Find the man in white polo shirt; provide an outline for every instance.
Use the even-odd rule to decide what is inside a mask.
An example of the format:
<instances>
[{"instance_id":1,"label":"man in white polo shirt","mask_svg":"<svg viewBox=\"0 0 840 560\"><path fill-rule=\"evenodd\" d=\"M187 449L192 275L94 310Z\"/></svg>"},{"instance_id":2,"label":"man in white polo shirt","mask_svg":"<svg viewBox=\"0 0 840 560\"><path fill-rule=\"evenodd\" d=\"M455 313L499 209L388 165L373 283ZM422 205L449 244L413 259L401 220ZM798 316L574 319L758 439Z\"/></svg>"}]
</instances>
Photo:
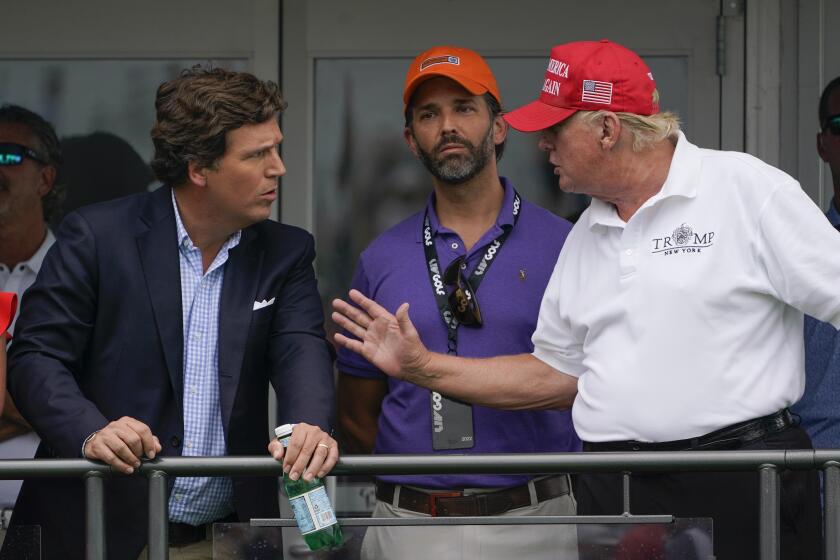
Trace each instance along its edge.
<instances>
[{"instance_id":1,"label":"man in white polo shirt","mask_svg":"<svg viewBox=\"0 0 840 560\"><path fill-rule=\"evenodd\" d=\"M802 335L803 311L840 327L840 298L838 291L840 240L794 179L746 154L700 149L685 138L674 115L660 112L653 76L638 55L609 41L568 43L552 49L540 99L505 116L514 129L540 132L539 148L547 152L562 190L592 195L593 200L568 237L543 300L532 353L473 361L429 352L418 338L405 304L393 315L355 291L349 295L359 308L337 299L333 318L359 340L337 335L336 342L361 354L386 373L469 402L508 409L573 407L574 424L587 450L810 449L809 437L792 422L787 408L801 396L804 384ZM715 556L720 560L758 558L758 479L756 473L688 473L633 476L631 511L714 518ZM815 472L782 473L782 558L820 557L818 485ZM581 514L621 513L620 475L581 475L577 495Z\"/></svg>"}]
</instances>

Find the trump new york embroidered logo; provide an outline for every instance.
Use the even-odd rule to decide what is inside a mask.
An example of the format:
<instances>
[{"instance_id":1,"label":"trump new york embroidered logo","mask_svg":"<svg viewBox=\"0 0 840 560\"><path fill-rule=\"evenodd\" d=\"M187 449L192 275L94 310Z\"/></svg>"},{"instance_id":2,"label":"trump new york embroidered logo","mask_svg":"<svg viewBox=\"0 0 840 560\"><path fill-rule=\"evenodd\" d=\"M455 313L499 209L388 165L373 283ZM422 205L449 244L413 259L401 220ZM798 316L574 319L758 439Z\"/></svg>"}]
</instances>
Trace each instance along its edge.
<instances>
[{"instance_id":1,"label":"trump new york embroidered logo","mask_svg":"<svg viewBox=\"0 0 840 560\"><path fill-rule=\"evenodd\" d=\"M686 223L682 223L673 230L670 235L665 235L661 237L656 237L651 240L651 253L659 253L666 256L675 254L698 253L714 245L715 231L699 232Z\"/></svg>"}]
</instances>

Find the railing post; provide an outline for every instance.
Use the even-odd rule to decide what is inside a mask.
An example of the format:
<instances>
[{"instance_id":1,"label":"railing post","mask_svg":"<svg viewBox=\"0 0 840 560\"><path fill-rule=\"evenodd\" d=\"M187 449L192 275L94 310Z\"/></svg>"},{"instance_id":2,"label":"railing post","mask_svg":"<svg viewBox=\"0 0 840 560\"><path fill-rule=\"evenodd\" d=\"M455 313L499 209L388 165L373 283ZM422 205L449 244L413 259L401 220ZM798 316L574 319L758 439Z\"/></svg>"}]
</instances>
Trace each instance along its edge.
<instances>
[{"instance_id":1,"label":"railing post","mask_svg":"<svg viewBox=\"0 0 840 560\"><path fill-rule=\"evenodd\" d=\"M101 472L91 471L85 474L86 500L86 560L102 560L106 559L105 540L105 517L104 494L104 476Z\"/></svg>"},{"instance_id":2,"label":"railing post","mask_svg":"<svg viewBox=\"0 0 840 560\"><path fill-rule=\"evenodd\" d=\"M840 524L840 463L834 461L830 461L824 465L824 482L825 542L825 560L840 560L840 529L837 524Z\"/></svg>"},{"instance_id":3,"label":"railing post","mask_svg":"<svg viewBox=\"0 0 840 560\"><path fill-rule=\"evenodd\" d=\"M760 531L759 535L760 545L760 560L779 560L780 554L780 493L778 468L774 465L763 464L759 467L760 479Z\"/></svg>"},{"instance_id":4,"label":"railing post","mask_svg":"<svg viewBox=\"0 0 840 560\"><path fill-rule=\"evenodd\" d=\"M631 474L628 470L622 473L622 487L623 509L623 513L626 515L630 515L630 492Z\"/></svg>"},{"instance_id":5,"label":"railing post","mask_svg":"<svg viewBox=\"0 0 840 560\"><path fill-rule=\"evenodd\" d=\"M167 488L168 478L166 472L155 470L149 474L149 512L148 560L168 560L168 511Z\"/></svg>"}]
</instances>

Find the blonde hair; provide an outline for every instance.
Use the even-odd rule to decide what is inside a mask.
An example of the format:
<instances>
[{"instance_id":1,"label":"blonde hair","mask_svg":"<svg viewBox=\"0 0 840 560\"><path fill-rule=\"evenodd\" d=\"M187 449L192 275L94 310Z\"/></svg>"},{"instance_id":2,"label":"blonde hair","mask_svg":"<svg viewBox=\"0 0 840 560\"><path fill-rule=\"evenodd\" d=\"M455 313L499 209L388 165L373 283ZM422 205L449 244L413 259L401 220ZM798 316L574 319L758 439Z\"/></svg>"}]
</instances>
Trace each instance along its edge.
<instances>
[{"instance_id":1,"label":"blonde hair","mask_svg":"<svg viewBox=\"0 0 840 560\"><path fill-rule=\"evenodd\" d=\"M680 121L676 114L666 111L647 116L624 112L615 113L625 128L630 132L633 138L632 148L635 153L667 138L675 139L680 129ZM579 111L580 118L591 124L603 117L606 111ZM658 102L659 96L658 90L654 90L653 95L654 104Z\"/></svg>"}]
</instances>

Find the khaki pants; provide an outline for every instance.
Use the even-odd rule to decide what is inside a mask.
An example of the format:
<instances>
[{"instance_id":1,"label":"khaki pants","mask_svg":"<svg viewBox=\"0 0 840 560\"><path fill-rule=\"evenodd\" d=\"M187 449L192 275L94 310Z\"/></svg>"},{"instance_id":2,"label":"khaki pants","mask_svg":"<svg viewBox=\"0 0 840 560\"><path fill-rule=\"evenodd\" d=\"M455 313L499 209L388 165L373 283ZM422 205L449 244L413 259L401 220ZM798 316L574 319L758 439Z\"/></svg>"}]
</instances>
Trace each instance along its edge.
<instances>
[{"instance_id":1,"label":"khaki pants","mask_svg":"<svg viewBox=\"0 0 840 560\"><path fill-rule=\"evenodd\" d=\"M362 560L427 560L431 558L474 560L510 560L514 559L543 560L578 560L576 525L513 525L465 526L410 527L369 527L362 545L361 556ZM538 504L505 512L501 517L560 515L573 515L577 512L575 498L570 494L547 500ZM378 501L372 516L387 518L408 518L428 516Z\"/></svg>"}]
</instances>

